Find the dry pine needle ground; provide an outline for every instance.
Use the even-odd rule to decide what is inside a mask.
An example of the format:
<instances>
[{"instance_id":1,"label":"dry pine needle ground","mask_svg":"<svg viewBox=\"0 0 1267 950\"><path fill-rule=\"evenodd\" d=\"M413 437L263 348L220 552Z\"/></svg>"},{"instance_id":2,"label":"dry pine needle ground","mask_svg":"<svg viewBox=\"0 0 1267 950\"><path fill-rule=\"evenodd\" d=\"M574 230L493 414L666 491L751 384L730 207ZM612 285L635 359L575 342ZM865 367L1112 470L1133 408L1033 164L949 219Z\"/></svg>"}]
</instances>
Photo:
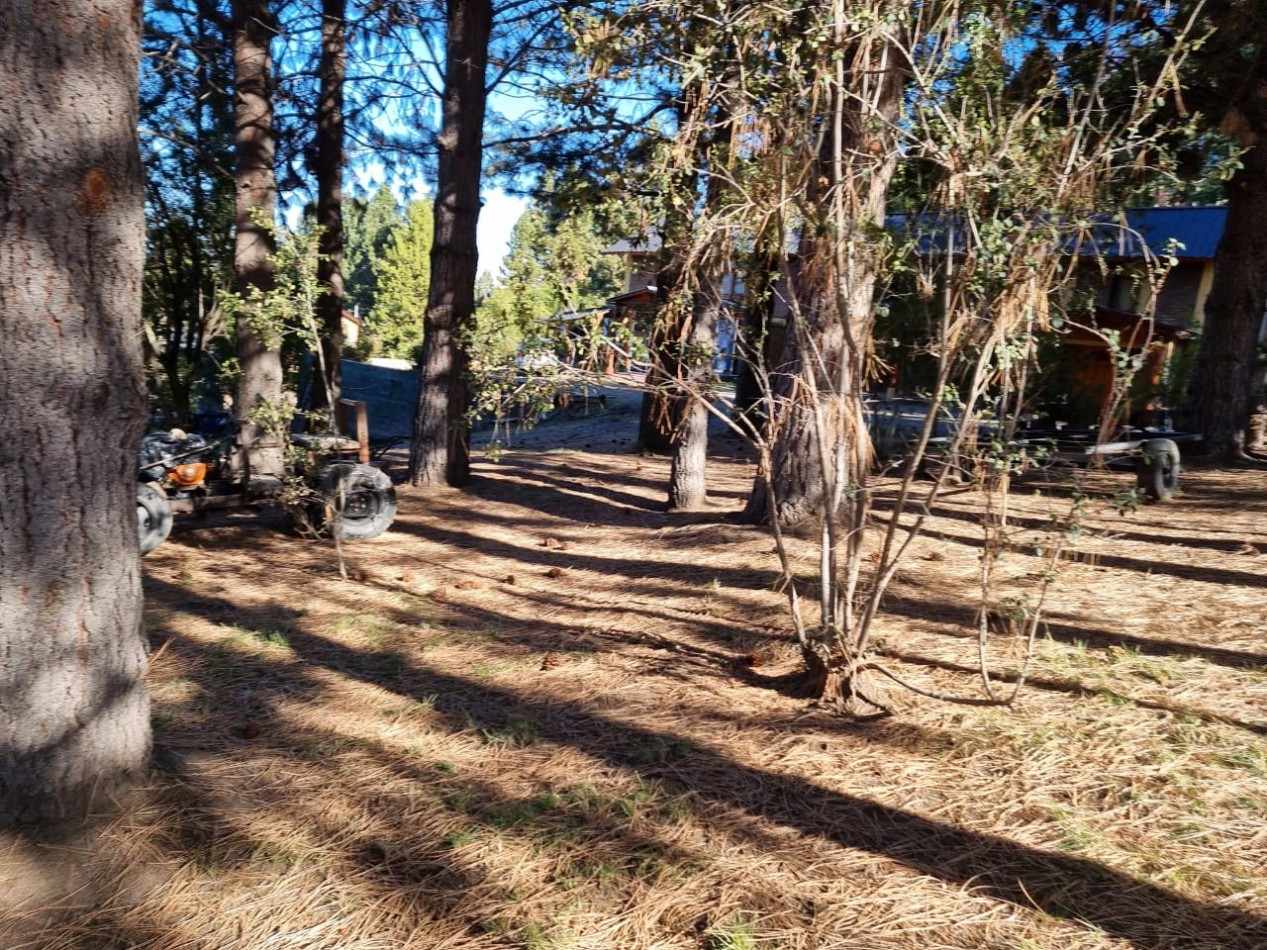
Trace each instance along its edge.
<instances>
[{"instance_id":1,"label":"dry pine needle ground","mask_svg":"<svg viewBox=\"0 0 1267 950\"><path fill-rule=\"evenodd\" d=\"M1267 652L1267 486L1255 471L1195 471L1177 502L1124 515L1096 503L1048 598L1049 625L1029 684L1013 708L955 706L896 693L897 717L855 725L778 691L779 675L795 666L768 533L731 523L754 470L727 442L709 470L714 512L683 517L660 510L667 462L626 453L633 420L617 411L604 422L555 423L518 439L498 462L480 461L469 493L401 491L400 518L388 536L346 549L351 580L341 580L331 547L298 539L255 513L184 525L146 564L158 767L142 804L55 842L7 837L0 852L0 945L35 948L338 948L662 948L668 950L959 948L1259 948L1267 945ZM902 569L881 629L883 662L931 689L980 696L972 622L980 552L979 495L951 494ZM998 571L1004 593L1033 590L1046 518L1069 504L1060 491L1029 485L1013 500L1017 531ZM1109 473L1092 485L1107 498L1124 479ZM795 551L807 577L816 569L813 550Z\"/></svg>"}]
</instances>

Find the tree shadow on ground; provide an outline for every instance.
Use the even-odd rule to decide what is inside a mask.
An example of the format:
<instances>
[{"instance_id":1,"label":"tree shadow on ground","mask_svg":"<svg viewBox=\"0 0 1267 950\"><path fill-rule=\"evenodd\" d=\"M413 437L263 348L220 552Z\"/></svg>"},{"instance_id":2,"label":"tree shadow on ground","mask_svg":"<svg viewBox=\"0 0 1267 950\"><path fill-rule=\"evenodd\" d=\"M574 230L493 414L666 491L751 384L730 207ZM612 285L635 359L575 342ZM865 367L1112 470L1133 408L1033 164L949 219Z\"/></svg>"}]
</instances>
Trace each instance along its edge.
<instances>
[{"instance_id":1,"label":"tree shadow on ground","mask_svg":"<svg viewBox=\"0 0 1267 950\"><path fill-rule=\"evenodd\" d=\"M819 786L811 782L738 763L705 748L696 747L663 768L633 765L644 775L684 789L700 800L741 807L754 815L854 848L882 855L919 872L1025 908L1036 907L1049 914L1075 917L1139 947L1171 947L1196 939L1248 947L1267 943L1267 919L1233 909L1192 900L1094 862L1040 850L989 834L972 831ZM629 749L674 743L676 737L617 722L578 702L532 700L503 689L436 672L412 668L405 683L371 683L439 697L436 707L454 722L472 722L489 729L503 728L507 715L531 715L540 738L574 747L614 766L631 766ZM318 665L347 649L323 637L298 635L292 645L299 655Z\"/></svg>"},{"instance_id":2,"label":"tree shadow on ground","mask_svg":"<svg viewBox=\"0 0 1267 950\"><path fill-rule=\"evenodd\" d=\"M1202 659L1214 664L1232 668L1255 669L1267 666L1267 654L1247 653L1239 651L1158 638L1134 636L1123 632L1062 623L1047 618L1044 622L1044 630L1052 640L1071 645L1081 645L1103 650L1112 647L1124 647L1144 655L1157 657L1176 656ZM885 611L904 617L957 626L966 631L958 636L975 639L976 615L974 606L940 600L925 600L909 594L890 593L885 599Z\"/></svg>"},{"instance_id":3,"label":"tree shadow on ground","mask_svg":"<svg viewBox=\"0 0 1267 950\"><path fill-rule=\"evenodd\" d=\"M504 732L515 719L532 722L536 739L574 748L612 767L633 769L642 777L689 794L693 801L741 808L753 816L887 858L916 871L959 886L972 886L975 893L1058 916L1074 917L1141 948L1178 947L1195 940L1228 947L1254 947L1267 943L1267 920L1234 909L1189 899L1093 861L1038 849L988 833L977 832L733 760L707 748L681 745L681 737L619 722L582 702L526 695L405 661L401 668L386 676L374 657L318 635L294 629L287 638L298 660L314 669L328 668L413 700L432 703L451 731L476 728L491 734ZM663 750L658 758L646 750Z\"/></svg>"}]
</instances>

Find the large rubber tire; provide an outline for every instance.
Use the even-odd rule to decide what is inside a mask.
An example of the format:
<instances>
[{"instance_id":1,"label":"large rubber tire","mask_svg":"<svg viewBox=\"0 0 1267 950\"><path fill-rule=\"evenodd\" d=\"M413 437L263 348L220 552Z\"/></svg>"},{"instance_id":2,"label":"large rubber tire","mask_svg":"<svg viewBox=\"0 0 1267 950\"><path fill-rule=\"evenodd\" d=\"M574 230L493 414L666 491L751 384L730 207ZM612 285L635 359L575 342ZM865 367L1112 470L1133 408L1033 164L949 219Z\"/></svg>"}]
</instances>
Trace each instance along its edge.
<instances>
[{"instance_id":1,"label":"large rubber tire","mask_svg":"<svg viewBox=\"0 0 1267 950\"><path fill-rule=\"evenodd\" d=\"M162 492L151 484L139 483L137 487L137 512L140 552L143 556L155 550L170 534L173 519L171 509L166 497Z\"/></svg>"},{"instance_id":2,"label":"large rubber tire","mask_svg":"<svg viewBox=\"0 0 1267 950\"><path fill-rule=\"evenodd\" d=\"M1179 449L1174 441L1167 439L1151 439L1143 443L1136 458L1137 486L1144 491L1146 495L1154 501L1165 502L1171 499L1178 487L1181 466Z\"/></svg>"},{"instance_id":3,"label":"large rubber tire","mask_svg":"<svg viewBox=\"0 0 1267 950\"><path fill-rule=\"evenodd\" d=\"M396 495L390 479L382 470L371 466L336 461L320 474L318 488L325 505L331 529L338 531L340 539L346 541L365 540L379 536L388 529L394 520L397 508Z\"/></svg>"}]
</instances>

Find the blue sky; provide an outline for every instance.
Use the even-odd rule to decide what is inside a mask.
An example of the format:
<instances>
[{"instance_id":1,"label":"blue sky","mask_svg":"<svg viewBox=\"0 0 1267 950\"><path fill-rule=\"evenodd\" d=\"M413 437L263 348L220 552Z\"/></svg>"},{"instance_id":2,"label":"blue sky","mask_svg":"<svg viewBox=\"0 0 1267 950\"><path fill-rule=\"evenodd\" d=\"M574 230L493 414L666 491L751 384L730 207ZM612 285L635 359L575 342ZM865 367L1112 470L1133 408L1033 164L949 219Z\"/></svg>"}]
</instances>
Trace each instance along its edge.
<instances>
[{"instance_id":1,"label":"blue sky","mask_svg":"<svg viewBox=\"0 0 1267 950\"><path fill-rule=\"evenodd\" d=\"M498 189L491 189L484 192L478 228L479 271L488 272L495 277L499 276L501 262L506 254L510 237L515 224L527 206L525 199L507 195Z\"/></svg>"}]
</instances>

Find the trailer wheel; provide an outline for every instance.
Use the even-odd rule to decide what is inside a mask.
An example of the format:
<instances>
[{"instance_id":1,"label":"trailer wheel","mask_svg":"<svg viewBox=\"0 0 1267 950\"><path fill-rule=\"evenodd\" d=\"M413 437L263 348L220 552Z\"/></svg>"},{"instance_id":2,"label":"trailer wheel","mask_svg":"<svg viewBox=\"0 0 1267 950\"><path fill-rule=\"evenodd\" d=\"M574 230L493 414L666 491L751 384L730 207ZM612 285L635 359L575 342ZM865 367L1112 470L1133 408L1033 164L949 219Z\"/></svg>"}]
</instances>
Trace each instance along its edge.
<instances>
[{"instance_id":1,"label":"trailer wheel","mask_svg":"<svg viewBox=\"0 0 1267 950\"><path fill-rule=\"evenodd\" d=\"M320 474L318 489L323 500L328 522L338 531L340 540L349 541L370 539L381 535L393 523L397 511L396 495L390 479L385 472L372 466L336 461Z\"/></svg>"},{"instance_id":2,"label":"trailer wheel","mask_svg":"<svg viewBox=\"0 0 1267 950\"><path fill-rule=\"evenodd\" d=\"M170 506L165 495L151 484L139 483L137 487L137 512L140 554L145 555L153 551L169 536L172 526L172 514Z\"/></svg>"},{"instance_id":3,"label":"trailer wheel","mask_svg":"<svg viewBox=\"0 0 1267 950\"><path fill-rule=\"evenodd\" d=\"M1142 489L1149 498L1161 502L1169 501L1178 487L1180 471L1180 455L1178 447L1174 441L1167 439L1151 439L1143 443L1136 458L1137 486Z\"/></svg>"}]
</instances>

